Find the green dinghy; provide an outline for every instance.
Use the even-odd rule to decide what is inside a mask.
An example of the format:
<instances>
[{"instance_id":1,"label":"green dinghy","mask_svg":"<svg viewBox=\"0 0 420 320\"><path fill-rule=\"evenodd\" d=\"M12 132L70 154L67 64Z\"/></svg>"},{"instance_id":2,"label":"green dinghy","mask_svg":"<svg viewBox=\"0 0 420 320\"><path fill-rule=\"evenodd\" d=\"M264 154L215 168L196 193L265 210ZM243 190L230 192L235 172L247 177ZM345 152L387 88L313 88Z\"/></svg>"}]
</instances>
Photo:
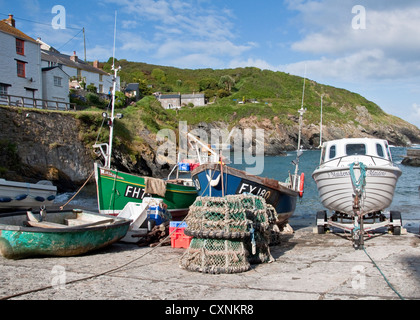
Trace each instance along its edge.
<instances>
[{"instance_id":1,"label":"green dinghy","mask_svg":"<svg viewBox=\"0 0 420 320\"><path fill-rule=\"evenodd\" d=\"M64 211L33 214L29 212L6 213L0 215L0 252L5 258L12 259L19 259L40 256L72 256L81 255L107 246L118 241L126 235L130 225L130 220L107 216L79 210L74 210L70 211Z\"/></svg>"}]
</instances>

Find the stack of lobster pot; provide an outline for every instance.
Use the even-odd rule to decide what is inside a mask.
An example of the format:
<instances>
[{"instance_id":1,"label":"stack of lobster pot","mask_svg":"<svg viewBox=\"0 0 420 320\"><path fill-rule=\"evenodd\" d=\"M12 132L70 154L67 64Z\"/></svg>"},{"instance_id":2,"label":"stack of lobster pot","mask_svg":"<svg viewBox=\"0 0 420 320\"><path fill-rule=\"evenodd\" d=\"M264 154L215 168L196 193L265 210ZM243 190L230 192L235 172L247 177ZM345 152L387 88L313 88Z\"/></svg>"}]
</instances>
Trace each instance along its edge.
<instances>
[{"instance_id":1,"label":"stack of lobster pot","mask_svg":"<svg viewBox=\"0 0 420 320\"><path fill-rule=\"evenodd\" d=\"M191 271L216 274L225 273L238 273L248 271L251 263L263 263L273 261L269 248L271 227L276 217L271 206L268 206L263 198L251 195L230 195L225 197L199 197L191 207L186 221L188 226L184 234L193 237L190 246L180 260L180 266Z\"/></svg>"}]
</instances>

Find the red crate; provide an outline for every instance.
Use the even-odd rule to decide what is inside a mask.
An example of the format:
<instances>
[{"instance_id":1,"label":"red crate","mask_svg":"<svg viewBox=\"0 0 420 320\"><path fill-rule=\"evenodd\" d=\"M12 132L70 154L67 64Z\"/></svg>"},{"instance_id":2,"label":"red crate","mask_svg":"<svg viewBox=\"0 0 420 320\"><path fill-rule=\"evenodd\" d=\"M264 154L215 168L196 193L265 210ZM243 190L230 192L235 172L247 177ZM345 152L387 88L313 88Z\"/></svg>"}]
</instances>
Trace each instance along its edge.
<instances>
[{"instance_id":1,"label":"red crate","mask_svg":"<svg viewBox=\"0 0 420 320\"><path fill-rule=\"evenodd\" d=\"M192 238L193 237L186 236L183 229L179 229L171 235L171 247L174 248L183 248L188 249L190 245Z\"/></svg>"},{"instance_id":2,"label":"red crate","mask_svg":"<svg viewBox=\"0 0 420 320\"><path fill-rule=\"evenodd\" d=\"M171 235L171 247L174 248L183 248L188 249L190 245L192 238L193 237L185 236L184 231L188 225L184 222L178 222L172 221L171 223L170 221L170 226L169 231Z\"/></svg>"}]
</instances>

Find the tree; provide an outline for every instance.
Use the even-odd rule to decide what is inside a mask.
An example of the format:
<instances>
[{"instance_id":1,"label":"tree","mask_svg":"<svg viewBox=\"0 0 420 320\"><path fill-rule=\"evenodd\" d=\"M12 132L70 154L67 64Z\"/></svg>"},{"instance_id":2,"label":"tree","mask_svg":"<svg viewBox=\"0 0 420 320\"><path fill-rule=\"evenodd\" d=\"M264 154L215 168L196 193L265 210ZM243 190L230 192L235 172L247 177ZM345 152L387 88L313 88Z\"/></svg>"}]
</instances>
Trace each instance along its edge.
<instances>
[{"instance_id":1,"label":"tree","mask_svg":"<svg viewBox=\"0 0 420 320\"><path fill-rule=\"evenodd\" d=\"M231 76L227 75L223 76L222 76L219 81L219 87L224 88L230 93L235 83L235 81Z\"/></svg>"},{"instance_id":2,"label":"tree","mask_svg":"<svg viewBox=\"0 0 420 320\"><path fill-rule=\"evenodd\" d=\"M213 90L217 89L218 84L216 79L211 78L206 78L199 81L200 91L201 92L208 90Z\"/></svg>"},{"instance_id":3,"label":"tree","mask_svg":"<svg viewBox=\"0 0 420 320\"><path fill-rule=\"evenodd\" d=\"M153 69L151 76L156 80L161 83L165 83L166 81L166 75L164 71L160 69L156 68L158 69Z\"/></svg>"},{"instance_id":4,"label":"tree","mask_svg":"<svg viewBox=\"0 0 420 320\"><path fill-rule=\"evenodd\" d=\"M151 89L148 87L147 82L146 80L142 80L140 81L139 82L139 88L140 96L139 98L141 99L146 96L151 95L152 93Z\"/></svg>"}]
</instances>

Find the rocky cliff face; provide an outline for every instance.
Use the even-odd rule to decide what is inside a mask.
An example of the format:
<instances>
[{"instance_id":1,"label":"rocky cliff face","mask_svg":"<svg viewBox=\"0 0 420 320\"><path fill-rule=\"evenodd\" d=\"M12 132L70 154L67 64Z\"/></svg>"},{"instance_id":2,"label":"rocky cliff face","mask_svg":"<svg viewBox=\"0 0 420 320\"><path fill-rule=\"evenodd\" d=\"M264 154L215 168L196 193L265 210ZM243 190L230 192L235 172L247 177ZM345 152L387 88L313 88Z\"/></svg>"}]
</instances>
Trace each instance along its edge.
<instances>
[{"instance_id":1,"label":"rocky cliff face","mask_svg":"<svg viewBox=\"0 0 420 320\"><path fill-rule=\"evenodd\" d=\"M401 146L407 146L420 143L420 129L400 119L392 119L392 122L382 123L375 123L364 106L358 107L359 114L355 121L343 124L331 123L327 123L323 125L323 141L345 138L367 137L385 139L392 145ZM256 146L263 146L265 155L278 155L285 151L291 151L296 150L298 142L299 120L297 116L293 115L289 115L292 125L285 125L281 123L275 117L273 120L265 119L259 120L253 116L240 120L237 128L240 133L232 135L232 141L243 139L243 148L250 153L255 152ZM317 148L320 144L320 128L319 124L314 124L304 120L302 128L302 140L301 144L304 149L312 149ZM189 129L201 129L206 131L209 137L212 130L223 130L229 133L229 123L221 122L208 124L202 123ZM264 139L259 138L255 135L256 129L260 129L264 130ZM253 129L248 132L244 129Z\"/></svg>"},{"instance_id":2,"label":"rocky cliff face","mask_svg":"<svg viewBox=\"0 0 420 320\"><path fill-rule=\"evenodd\" d=\"M62 190L73 190L78 184L83 183L93 170L93 161L91 153L78 138L78 124L76 119L70 114L51 112L45 113L33 110L14 108L2 108L0 110L0 146L1 150L0 159L0 167L2 167L2 176L7 179L33 182L44 179L50 180Z\"/></svg>"},{"instance_id":3,"label":"rocky cliff face","mask_svg":"<svg viewBox=\"0 0 420 320\"><path fill-rule=\"evenodd\" d=\"M82 142L81 131L82 124L73 113L47 112L9 107L0 107L0 178L19 181L33 182L43 179L50 180L59 187L59 191L73 191L89 177L93 170L93 163L98 159L93 150ZM297 116L289 115L290 125L285 125L276 120L258 119L252 116L241 120L237 126L238 132L232 136L232 141L241 141L240 146L249 152L255 153L256 146L260 146L266 155L278 155L285 151L295 150L297 146L299 124ZM388 140L391 145L407 146L413 143L420 144L420 129L398 119L389 124L377 124L366 114L354 123L340 124L330 123L324 125L323 141L348 137L378 137ZM113 164L119 170L149 176L164 177L168 174L170 167L156 164L156 154L157 146L156 139L147 131L135 133L146 142L143 148L134 157L123 143L115 147L113 155ZM320 137L319 126L305 121L302 132L302 145L304 149L318 148ZM211 130L223 130L230 133L230 124L223 122L203 123L187 129L204 129L210 138ZM255 129L264 129L264 137L258 137L255 133ZM365 111L361 106L361 115Z\"/></svg>"}]
</instances>

